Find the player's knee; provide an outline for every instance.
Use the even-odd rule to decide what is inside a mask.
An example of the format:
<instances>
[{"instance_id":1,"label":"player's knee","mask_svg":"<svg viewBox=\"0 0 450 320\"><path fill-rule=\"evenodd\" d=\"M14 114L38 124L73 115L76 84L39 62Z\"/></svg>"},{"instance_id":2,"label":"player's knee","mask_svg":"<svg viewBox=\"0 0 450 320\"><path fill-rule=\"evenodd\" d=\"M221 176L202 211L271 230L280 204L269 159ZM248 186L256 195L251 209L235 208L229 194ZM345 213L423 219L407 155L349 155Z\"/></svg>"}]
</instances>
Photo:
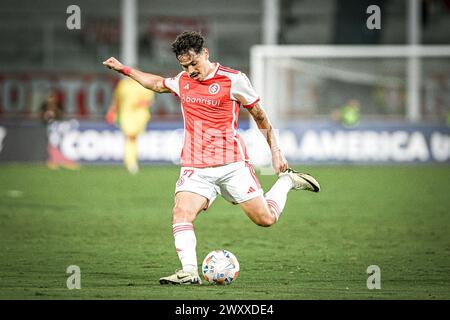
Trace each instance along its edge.
<instances>
[{"instance_id":1,"label":"player's knee","mask_svg":"<svg viewBox=\"0 0 450 320\"><path fill-rule=\"evenodd\" d=\"M276 219L274 219L268 218L270 219L266 219L262 221L262 222L258 224L259 226L267 228L268 227L272 226L276 221Z\"/></svg>"},{"instance_id":2,"label":"player's knee","mask_svg":"<svg viewBox=\"0 0 450 320\"><path fill-rule=\"evenodd\" d=\"M186 207L177 205L173 208L172 212L173 218L173 223L187 222L191 222L195 219L196 213Z\"/></svg>"},{"instance_id":3,"label":"player's knee","mask_svg":"<svg viewBox=\"0 0 450 320\"><path fill-rule=\"evenodd\" d=\"M276 219L273 215L264 213L265 214L260 215L256 221L255 222L258 226L265 227L269 227L273 225L276 221Z\"/></svg>"}]
</instances>

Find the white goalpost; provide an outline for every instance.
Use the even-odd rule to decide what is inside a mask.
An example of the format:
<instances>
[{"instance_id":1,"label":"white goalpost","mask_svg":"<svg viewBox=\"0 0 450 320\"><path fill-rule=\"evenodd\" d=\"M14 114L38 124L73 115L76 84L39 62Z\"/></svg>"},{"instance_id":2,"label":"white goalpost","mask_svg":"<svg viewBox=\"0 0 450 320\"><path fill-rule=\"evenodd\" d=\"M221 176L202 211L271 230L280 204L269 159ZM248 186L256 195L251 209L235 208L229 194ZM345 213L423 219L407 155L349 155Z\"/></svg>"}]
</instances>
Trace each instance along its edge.
<instances>
[{"instance_id":1,"label":"white goalpost","mask_svg":"<svg viewBox=\"0 0 450 320\"><path fill-rule=\"evenodd\" d=\"M348 99L354 98L359 100L362 106L362 114L366 113L374 117L378 115L384 118L394 117L403 121L416 122L430 118L438 117L438 113L450 111L446 109L450 106L450 45L368 45L364 46L348 45L258 45L251 48L251 79L271 119L277 127L282 127L285 122L300 119L308 119L327 116L332 109L338 108Z\"/></svg>"}]
</instances>

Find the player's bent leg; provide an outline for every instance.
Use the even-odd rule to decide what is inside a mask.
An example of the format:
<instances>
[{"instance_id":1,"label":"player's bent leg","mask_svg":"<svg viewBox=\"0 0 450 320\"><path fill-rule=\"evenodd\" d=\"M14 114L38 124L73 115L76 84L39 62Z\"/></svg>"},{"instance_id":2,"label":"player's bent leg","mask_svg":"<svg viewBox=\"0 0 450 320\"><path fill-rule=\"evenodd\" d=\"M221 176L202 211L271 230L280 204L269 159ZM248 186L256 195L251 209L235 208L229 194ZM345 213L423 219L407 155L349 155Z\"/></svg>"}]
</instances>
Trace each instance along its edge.
<instances>
[{"instance_id":1,"label":"player's bent leg","mask_svg":"<svg viewBox=\"0 0 450 320\"><path fill-rule=\"evenodd\" d=\"M265 194L265 199L270 209L275 213L277 220L279 219L282 213L285 206L288 194L290 190L305 190L315 192L320 192L320 186L316 179L309 174L301 173L290 168L289 167L286 171L280 174L278 179L269 191Z\"/></svg>"},{"instance_id":2,"label":"player's bent leg","mask_svg":"<svg viewBox=\"0 0 450 320\"><path fill-rule=\"evenodd\" d=\"M257 197L246 201L239 204L242 209L253 222L258 225L264 227L268 227L274 224L277 220L275 213L269 207L264 197L261 195Z\"/></svg>"},{"instance_id":3,"label":"player's bent leg","mask_svg":"<svg viewBox=\"0 0 450 320\"><path fill-rule=\"evenodd\" d=\"M182 270L178 270L172 275L165 277L159 279L160 284L201 284L201 280L198 274L196 250L196 238L194 230L193 223L198 213L206 207L208 202L207 198L195 193L184 191L178 192L175 196L175 205L173 209L173 232L176 250L182 266Z\"/></svg>"},{"instance_id":4,"label":"player's bent leg","mask_svg":"<svg viewBox=\"0 0 450 320\"><path fill-rule=\"evenodd\" d=\"M263 196L263 191L261 188L259 181L251 164L244 162L239 162L228 166L231 171L226 173L226 179L222 180L220 185L221 195L228 201L234 204L239 204L248 217L256 224L264 227L268 227L274 224L277 220L276 214Z\"/></svg>"}]
</instances>

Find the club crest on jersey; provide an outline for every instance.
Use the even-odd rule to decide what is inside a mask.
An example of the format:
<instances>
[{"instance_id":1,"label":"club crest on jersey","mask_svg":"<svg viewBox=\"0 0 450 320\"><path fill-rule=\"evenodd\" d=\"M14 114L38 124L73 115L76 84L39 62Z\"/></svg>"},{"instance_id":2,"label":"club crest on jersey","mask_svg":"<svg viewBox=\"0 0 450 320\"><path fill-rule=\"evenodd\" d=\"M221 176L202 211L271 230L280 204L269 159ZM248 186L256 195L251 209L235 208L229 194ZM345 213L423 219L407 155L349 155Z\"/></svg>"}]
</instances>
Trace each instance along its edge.
<instances>
[{"instance_id":1,"label":"club crest on jersey","mask_svg":"<svg viewBox=\"0 0 450 320\"><path fill-rule=\"evenodd\" d=\"M214 83L209 86L208 90L210 94L217 94L220 90L220 85L216 83Z\"/></svg>"}]
</instances>

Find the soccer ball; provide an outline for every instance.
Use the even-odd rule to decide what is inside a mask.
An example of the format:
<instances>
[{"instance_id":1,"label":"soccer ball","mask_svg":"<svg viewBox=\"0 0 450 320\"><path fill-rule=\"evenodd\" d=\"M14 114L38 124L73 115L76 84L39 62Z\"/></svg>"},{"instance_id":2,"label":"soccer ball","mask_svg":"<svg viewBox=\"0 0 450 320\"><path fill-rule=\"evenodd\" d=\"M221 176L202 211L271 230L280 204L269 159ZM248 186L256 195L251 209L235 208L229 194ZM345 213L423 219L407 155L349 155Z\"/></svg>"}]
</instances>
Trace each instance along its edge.
<instances>
[{"instance_id":1,"label":"soccer ball","mask_svg":"<svg viewBox=\"0 0 450 320\"><path fill-rule=\"evenodd\" d=\"M230 252L222 249L223 250L215 250L211 252L207 255L203 261L202 266L202 272L205 280L211 283L218 284L231 284L236 278L238 274L239 270L239 263L236 257Z\"/></svg>"}]
</instances>

